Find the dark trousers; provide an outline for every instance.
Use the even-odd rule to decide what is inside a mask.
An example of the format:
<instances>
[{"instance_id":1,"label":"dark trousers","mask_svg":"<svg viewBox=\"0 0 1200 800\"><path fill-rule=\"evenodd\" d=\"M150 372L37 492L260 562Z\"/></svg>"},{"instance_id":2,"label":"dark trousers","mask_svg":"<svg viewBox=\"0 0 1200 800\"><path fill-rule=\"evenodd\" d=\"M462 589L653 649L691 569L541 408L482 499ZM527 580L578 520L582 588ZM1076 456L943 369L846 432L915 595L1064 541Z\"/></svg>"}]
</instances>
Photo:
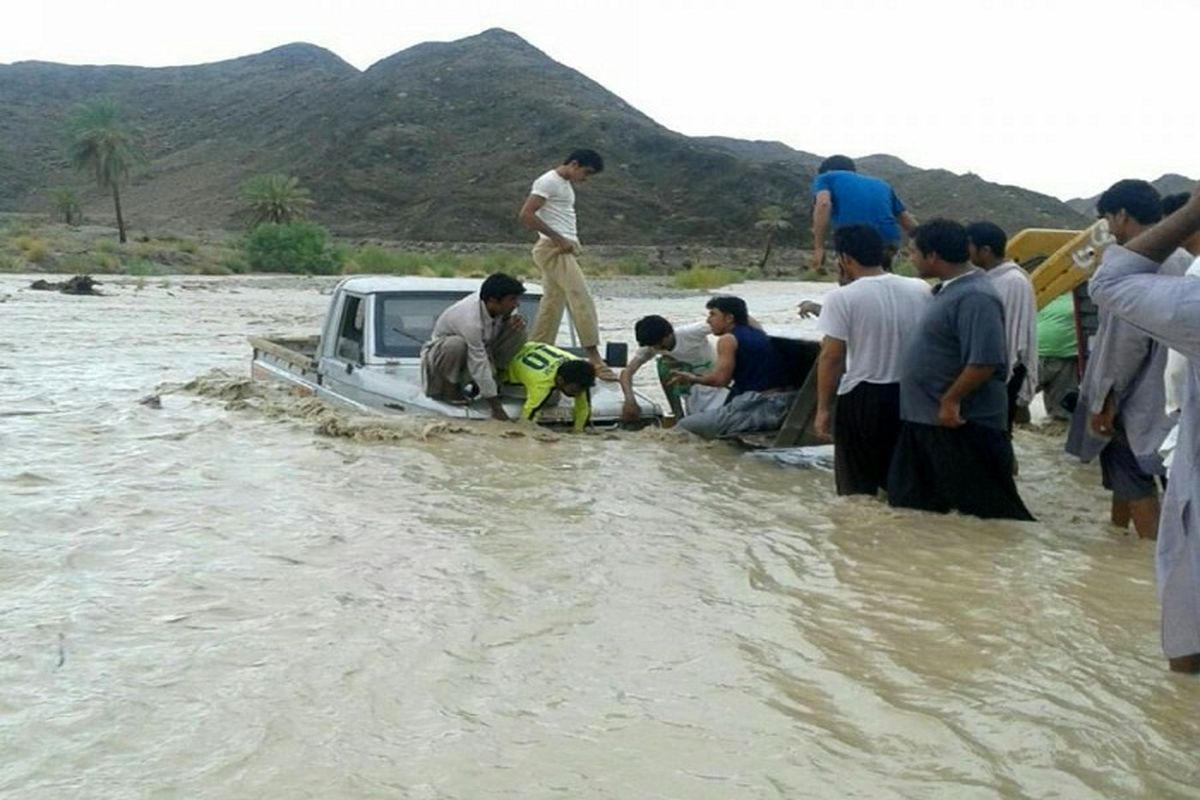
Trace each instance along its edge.
<instances>
[{"instance_id":1,"label":"dark trousers","mask_svg":"<svg viewBox=\"0 0 1200 800\"><path fill-rule=\"evenodd\" d=\"M969 422L957 429L905 421L902 425L889 473L888 500L890 505L943 513L953 510L983 518L998 518L1030 521L1034 519L1020 497L1012 474L1014 458L1011 443L1004 431Z\"/></svg>"},{"instance_id":2,"label":"dark trousers","mask_svg":"<svg viewBox=\"0 0 1200 800\"><path fill-rule=\"evenodd\" d=\"M874 384L863 382L846 394L838 397L834 421L835 461L835 482L838 495L865 494L874 495L881 489L886 489L889 468L900 427L899 384Z\"/></svg>"}]
</instances>

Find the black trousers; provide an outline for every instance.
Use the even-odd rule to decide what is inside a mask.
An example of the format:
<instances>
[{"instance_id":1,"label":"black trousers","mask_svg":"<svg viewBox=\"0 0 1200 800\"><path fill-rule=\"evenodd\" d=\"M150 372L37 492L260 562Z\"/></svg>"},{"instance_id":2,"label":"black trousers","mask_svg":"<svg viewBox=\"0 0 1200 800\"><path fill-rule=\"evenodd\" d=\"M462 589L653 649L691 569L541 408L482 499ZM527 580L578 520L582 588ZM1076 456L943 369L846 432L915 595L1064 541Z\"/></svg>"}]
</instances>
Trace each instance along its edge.
<instances>
[{"instance_id":1,"label":"black trousers","mask_svg":"<svg viewBox=\"0 0 1200 800\"><path fill-rule=\"evenodd\" d=\"M874 495L881 489L886 489L888 473L900 427L899 384L874 384L863 382L846 394L838 397L834 422L835 460L835 484L838 495L866 494Z\"/></svg>"},{"instance_id":2,"label":"black trousers","mask_svg":"<svg viewBox=\"0 0 1200 800\"><path fill-rule=\"evenodd\" d=\"M905 421L902 425L889 473L888 498L890 505L943 513L953 510L983 518L996 518L1029 521L1034 519L1020 497L1012 474L1014 457L1010 440L1004 431L970 422L957 429Z\"/></svg>"}]
</instances>

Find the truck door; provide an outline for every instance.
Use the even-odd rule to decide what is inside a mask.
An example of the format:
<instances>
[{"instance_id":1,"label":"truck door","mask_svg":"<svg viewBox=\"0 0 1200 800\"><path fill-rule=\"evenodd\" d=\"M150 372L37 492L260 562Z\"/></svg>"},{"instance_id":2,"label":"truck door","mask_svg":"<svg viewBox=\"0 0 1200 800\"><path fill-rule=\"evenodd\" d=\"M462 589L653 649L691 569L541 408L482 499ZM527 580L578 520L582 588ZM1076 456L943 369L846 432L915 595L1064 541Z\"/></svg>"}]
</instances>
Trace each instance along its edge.
<instances>
[{"instance_id":1,"label":"truck door","mask_svg":"<svg viewBox=\"0 0 1200 800\"><path fill-rule=\"evenodd\" d=\"M323 381L334 392L358 402L367 403L366 393L362 389L362 382L358 373L365 363L366 347L366 315L369 304L363 296L343 294L339 307L335 310L336 321L328 330L331 341L322 348L321 371Z\"/></svg>"}]
</instances>

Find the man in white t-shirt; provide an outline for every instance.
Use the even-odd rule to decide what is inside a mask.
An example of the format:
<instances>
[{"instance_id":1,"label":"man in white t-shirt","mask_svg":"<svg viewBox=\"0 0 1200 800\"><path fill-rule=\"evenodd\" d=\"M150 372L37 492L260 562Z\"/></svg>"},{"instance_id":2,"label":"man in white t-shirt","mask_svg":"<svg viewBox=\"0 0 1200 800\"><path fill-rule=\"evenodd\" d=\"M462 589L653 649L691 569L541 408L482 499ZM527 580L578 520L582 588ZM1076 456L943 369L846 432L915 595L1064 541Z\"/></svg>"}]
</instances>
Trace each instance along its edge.
<instances>
[{"instance_id":1,"label":"man in white t-shirt","mask_svg":"<svg viewBox=\"0 0 1200 800\"><path fill-rule=\"evenodd\" d=\"M693 323L674 328L669 321L657 314L641 318L635 325L635 337L640 347L619 378L625 397L622 417L627 421L635 421L641 416L632 385L634 375L646 363L658 356L657 371L665 395L676 418L720 407L728 396L728 389L721 387L669 382L671 373L676 370L695 373L708 373L714 368L716 357L715 350L710 340L711 329L706 321Z\"/></svg>"},{"instance_id":2,"label":"man in white t-shirt","mask_svg":"<svg viewBox=\"0 0 1200 800\"><path fill-rule=\"evenodd\" d=\"M539 235L532 251L533 261L542 273L543 296L530 335L530 340L555 345L565 306L569 309L582 347L601 380L615 380L616 376L603 360L599 352L599 332L595 307L577 259L581 249L577 228L574 185L584 183L593 175L603 171L603 158L592 149L579 149L571 152L562 164L544 173L533 182L531 190L519 213L519 222Z\"/></svg>"},{"instance_id":3,"label":"man in white t-shirt","mask_svg":"<svg viewBox=\"0 0 1200 800\"><path fill-rule=\"evenodd\" d=\"M839 227L834 236L843 286L827 294L817 325L823 337L818 363L818 403L814 425L817 436L835 441L835 479L838 495L874 494L887 486L888 471L901 423L899 391L902 358L933 296L929 287L923 280L898 276L884 270L884 241L876 229L865 224Z\"/></svg>"}]
</instances>

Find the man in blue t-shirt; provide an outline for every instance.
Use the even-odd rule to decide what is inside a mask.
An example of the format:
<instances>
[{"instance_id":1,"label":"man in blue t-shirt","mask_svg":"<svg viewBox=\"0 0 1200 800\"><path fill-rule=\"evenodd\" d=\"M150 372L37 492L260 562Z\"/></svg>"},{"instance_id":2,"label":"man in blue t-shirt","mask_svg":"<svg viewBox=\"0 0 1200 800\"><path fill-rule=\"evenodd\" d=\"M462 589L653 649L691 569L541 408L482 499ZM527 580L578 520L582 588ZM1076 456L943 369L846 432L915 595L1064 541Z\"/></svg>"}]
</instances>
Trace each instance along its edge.
<instances>
[{"instance_id":1,"label":"man in blue t-shirt","mask_svg":"<svg viewBox=\"0 0 1200 800\"><path fill-rule=\"evenodd\" d=\"M857 174L854 161L847 156L836 155L828 158L822 163L812 185L814 199L813 216L813 265L820 270L824 269L826 238L831 230L847 225L862 224L872 226L884 239L885 249L884 268L890 272L892 257L897 253L904 233L911 233L917 226L917 221L907 210L890 185L881 179Z\"/></svg>"}]
</instances>

